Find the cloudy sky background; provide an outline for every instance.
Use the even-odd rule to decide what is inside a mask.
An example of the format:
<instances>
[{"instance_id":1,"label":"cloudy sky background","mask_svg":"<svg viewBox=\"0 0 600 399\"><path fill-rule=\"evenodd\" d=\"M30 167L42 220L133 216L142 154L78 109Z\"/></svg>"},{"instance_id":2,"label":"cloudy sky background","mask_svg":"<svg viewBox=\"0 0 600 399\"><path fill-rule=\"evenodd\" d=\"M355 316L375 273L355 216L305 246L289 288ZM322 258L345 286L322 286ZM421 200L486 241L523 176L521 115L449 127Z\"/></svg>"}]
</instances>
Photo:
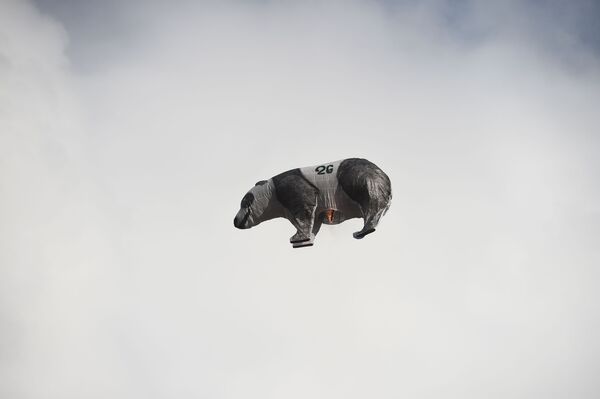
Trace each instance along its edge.
<instances>
[{"instance_id":1,"label":"cloudy sky background","mask_svg":"<svg viewBox=\"0 0 600 399\"><path fill-rule=\"evenodd\" d=\"M597 398L600 394L600 268L600 37L600 6L593 1L472 1L339 1L157 2L137 1L0 0L0 397L11 398ZM242 195L257 181L285 170L352 156L366 157L381 166L392 179L395 200L376 233L359 242L350 235L361 227L359 219L323 228L313 248L293 250L287 241L294 231L288 221L276 220L242 232L231 225Z\"/></svg>"}]
</instances>

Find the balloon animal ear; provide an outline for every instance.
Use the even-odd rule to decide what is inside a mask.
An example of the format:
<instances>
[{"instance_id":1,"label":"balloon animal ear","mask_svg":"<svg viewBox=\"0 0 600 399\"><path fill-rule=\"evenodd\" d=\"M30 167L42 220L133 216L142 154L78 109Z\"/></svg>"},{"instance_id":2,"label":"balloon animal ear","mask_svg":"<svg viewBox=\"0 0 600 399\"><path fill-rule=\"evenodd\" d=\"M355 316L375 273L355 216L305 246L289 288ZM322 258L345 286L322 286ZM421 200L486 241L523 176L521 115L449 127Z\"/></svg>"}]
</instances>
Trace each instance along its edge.
<instances>
[{"instance_id":1,"label":"balloon animal ear","mask_svg":"<svg viewBox=\"0 0 600 399\"><path fill-rule=\"evenodd\" d=\"M263 185L267 183L267 180L262 180L258 182L254 185L256 186Z\"/></svg>"}]
</instances>

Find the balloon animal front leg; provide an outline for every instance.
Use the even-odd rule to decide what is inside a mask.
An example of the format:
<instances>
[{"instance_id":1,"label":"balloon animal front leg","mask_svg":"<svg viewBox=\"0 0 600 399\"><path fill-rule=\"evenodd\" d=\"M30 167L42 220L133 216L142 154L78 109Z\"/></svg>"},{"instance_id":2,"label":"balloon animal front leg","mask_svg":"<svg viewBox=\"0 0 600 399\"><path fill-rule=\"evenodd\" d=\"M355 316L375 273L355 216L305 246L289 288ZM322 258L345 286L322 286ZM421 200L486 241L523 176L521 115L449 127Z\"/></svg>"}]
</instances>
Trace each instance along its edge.
<instances>
[{"instance_id":1,"label":"balloon animal front leg","mask_svg":"<svg viewBox=\"0 0 600 399\"><path fill-rule=\"evenodd\" d=\"M297 230L295 234L290 238L290 242L295 248L313 245L315 234L314 230L315 222L315 216L317 204L318 190L299 175L291 174L278 180L277 187L277 193L279 201L287 211L285 216Z\"/></svg>"},{"instance_id":2,"label":"balloon animal front leg","mask_svg":"<svg viewBox=\"0 0 600 399\"><path fill-rule=\"evenodd\" d=\"M312 209L308 208L303 210L299 215L294 215L288 219L296 227L297 231L290 239L290 242L293 246L295 248L313 245L315 237L313 226L315 225L314 216L316 208L316 204Z\"/></svg>"}]
</instances>

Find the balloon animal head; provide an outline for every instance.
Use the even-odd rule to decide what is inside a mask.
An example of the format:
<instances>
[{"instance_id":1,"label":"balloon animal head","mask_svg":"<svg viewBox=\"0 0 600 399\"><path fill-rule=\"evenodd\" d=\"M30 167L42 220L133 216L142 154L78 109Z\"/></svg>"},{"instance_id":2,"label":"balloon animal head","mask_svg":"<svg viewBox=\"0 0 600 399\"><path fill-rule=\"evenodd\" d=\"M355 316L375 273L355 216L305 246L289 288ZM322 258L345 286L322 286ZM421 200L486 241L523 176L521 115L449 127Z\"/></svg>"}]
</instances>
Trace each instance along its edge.
<instances>
[{"instance_id":1,"label":"balloon animal head","mask_svg":"<svg viewBox=\"0 0 600 399\"><path fill-rule=\"evenodd\" d=\"M277 217L283 216L283 211L279 205L273 193L274 189L272 181L263 180L256 183L245 195L242 199L240 205L240 209L237 213L234 219L234 226L239 229L247 229L255 226L264 221Z\"/></svg>"}]
</instances>

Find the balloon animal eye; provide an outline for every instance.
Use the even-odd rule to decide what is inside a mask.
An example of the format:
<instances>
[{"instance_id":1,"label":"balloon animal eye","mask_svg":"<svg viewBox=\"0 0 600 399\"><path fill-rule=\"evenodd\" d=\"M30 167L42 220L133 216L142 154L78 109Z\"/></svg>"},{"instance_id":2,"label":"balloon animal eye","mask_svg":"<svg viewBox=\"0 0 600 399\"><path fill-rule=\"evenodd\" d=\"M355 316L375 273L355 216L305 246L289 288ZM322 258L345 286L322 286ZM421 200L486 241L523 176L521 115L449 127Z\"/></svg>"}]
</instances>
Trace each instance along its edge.
<instances>
[{"instance_id":1,"label":"balloon animal eye","mask_svg":"<svg viewBox=\"0 0 600 399\"><path fill-rule=\"evenodd\" d=\"M251 193L247 193L243 198L241 202L241 208L249 208L252 204L254 200L254 195Z\"/></svg>"}]
</instances>

